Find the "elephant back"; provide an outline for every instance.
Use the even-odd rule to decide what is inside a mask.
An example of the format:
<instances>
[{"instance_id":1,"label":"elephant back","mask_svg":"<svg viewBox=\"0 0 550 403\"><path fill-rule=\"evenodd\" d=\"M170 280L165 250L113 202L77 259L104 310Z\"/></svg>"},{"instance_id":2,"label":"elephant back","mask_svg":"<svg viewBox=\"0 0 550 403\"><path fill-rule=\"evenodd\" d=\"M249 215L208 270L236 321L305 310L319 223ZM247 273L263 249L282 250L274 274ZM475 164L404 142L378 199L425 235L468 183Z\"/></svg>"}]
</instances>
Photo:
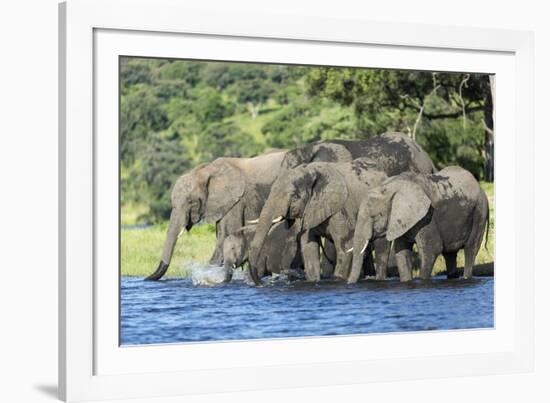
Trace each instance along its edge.
<instances>
[{"instance_id":1,"label":"elephant back","mask_svg":"<svg viewBox=\"0 0 550 403\"><path fill-rule=\"evenodd\" d=\"M350 152L353 159L365 158L375 162L380 170L382 170L389 176L393 176L407 171L426 174L435 172L434 166L428 154L423 150L421 146L408 136L402 133L384 133L384 134L360 141L342 140L332 140L332 142L345 146Z\"/></svg>"}]
</instances>

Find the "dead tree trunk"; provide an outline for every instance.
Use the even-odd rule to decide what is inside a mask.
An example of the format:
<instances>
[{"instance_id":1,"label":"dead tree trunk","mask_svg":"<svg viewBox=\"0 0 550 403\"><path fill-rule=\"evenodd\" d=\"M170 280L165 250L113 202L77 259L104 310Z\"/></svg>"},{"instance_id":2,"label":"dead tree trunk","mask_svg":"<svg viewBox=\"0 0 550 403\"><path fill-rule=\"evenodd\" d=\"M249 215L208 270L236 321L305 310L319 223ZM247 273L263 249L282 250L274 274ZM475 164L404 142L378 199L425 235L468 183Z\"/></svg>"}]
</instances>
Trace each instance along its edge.
<instances>
[{"instance_id":1,"label":"dead tree trunk","mask_svg":"<svg viewBox=\"0 0 550 403\"><path fill-rule=\"evenodd\" d=\"M484 177L487 182L494 182L494 147L495 129L494 125L495 117L495 75L489 75L490 92L486 96L484 102L484 115L485 137L485 168Z\"/></svg>"}]
</instances>

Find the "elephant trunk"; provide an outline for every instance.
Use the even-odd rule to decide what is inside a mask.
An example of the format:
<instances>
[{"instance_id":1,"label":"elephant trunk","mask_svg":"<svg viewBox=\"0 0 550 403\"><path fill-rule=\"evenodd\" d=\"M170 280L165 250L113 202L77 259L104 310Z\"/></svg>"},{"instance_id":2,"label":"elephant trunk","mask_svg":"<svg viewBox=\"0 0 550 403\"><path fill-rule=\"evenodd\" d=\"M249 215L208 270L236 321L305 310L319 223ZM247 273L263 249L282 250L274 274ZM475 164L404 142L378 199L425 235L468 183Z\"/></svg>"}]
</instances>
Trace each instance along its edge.
<instances>
[{"instance_id":1,"label":"elephant trunk","mask_svg":"<svg viewBox=\"0 0 550 403\"><path fill-rule=\"evenodd\" d=\"M187 221L187 211L183 211L179 209L172 209L171 215L168 229L161 260L155 272L144 279L153 281L158 280L165 274L168 269L178 237L186 229Z\"/></svg>"},{"instance_id":2,"label":"elephant trunk","mask_svg":"<svg viewBox=\"0 0 550 403\"><path fill-rule=\"evenodd\" d=\"M360 214L355 228L353 246L353 255L352 268L348 279L348 283L356 283L359 279L361 271L363 265L364 253L367 248L369 240L372 238L373 232L373 224L372 220L368 214Z\"/></svg>"},{"instance_id":3,"label":"elephant trunk","mask_svg":"<svg viewBox=\"0 0 550 403\"><path fill-rule=\"evenodd\" d=\"M256 228L254 237L250 245L249 254L250 276L256 285L260 284L257 268L259 257L269 231L274 223L281 221L284 217L284 213L280 207L275 208L273 199L270 196L264 207L261 214Z\"/></svg>"},{"instance_id":4,"label":"elephant trunk","mask_svg":"<svg viewBox=\"0 0 550 403\"><path fill-rule=\"evenodd\" d=\"M235 268L235 264L231 264L230 262L224 262L224 280L222 281L226 283L231 281L233 273L233 269Z\"/></svg>"}]
</instances>

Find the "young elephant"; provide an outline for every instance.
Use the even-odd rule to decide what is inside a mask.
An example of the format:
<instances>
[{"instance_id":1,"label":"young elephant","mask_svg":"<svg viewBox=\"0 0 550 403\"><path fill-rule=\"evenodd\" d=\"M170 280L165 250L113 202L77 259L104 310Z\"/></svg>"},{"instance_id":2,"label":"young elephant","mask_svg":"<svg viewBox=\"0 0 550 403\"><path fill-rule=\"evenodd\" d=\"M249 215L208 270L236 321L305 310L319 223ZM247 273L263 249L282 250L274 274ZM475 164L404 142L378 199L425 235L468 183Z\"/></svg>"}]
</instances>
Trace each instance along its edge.
<instances>
[{"instance_id":1,"label":"young elephant","mask_svg":"<svg viewBox=\"0 0 550 403\"><path fill-rule=\"evenodd\" d=\"M258 275L260 278L271 273L282 273L287 272L291 268L295 269L302 266L301 256L299 252L294 228L286 222L280 222L272 227L268 234L266 247L262 252L259 258L258 267ZM247 225L230 234L224 241L223 245L225 276L225 282L231 281L233 269L240 267L246 263L248 259L249 249L256 230L256 225Z\"/></svg>"},{"instance_id":2,"label":"young elephant","mask_svg":"<svg viewBox=\"0 0 550 403\"><path fill-rule=\"evenodd\" d=\"M413 243L416 243L421 263L421 278L429 280L436 257L442 253L446 262L448 279L457 277L456 258L458 250L464 249L465 259L464 278L470 278L476 256L480 248L485 228L488 230L489 210L487 197L474 177L467 171L459 167L448 167L434 174L428 175L405 173L389 178L379 187L375 189L362 201L359 211L354 235L352 269L348 279L349 284L358 281L363 258L363 253L370 240L385 237L389 242L394 241L397 263L401 281L411 280L411 254ZM385 267L381 266L377 278L385 278Z\"/></svg>"}]
</instances>

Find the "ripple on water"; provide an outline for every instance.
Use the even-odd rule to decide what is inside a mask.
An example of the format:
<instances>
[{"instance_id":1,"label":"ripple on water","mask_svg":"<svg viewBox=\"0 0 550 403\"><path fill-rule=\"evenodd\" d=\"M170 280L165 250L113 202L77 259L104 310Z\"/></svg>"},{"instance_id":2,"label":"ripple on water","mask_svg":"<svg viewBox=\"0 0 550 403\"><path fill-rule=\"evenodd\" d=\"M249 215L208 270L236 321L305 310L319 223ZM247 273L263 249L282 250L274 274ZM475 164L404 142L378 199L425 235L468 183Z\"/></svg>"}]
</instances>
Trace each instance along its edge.
<instances>
[{"instance_id":1,"label":"ripple on water","mask_svg":"<svg viewBox=\"0 0 550 403\"><path fill-rule=\"evenodd\" d=\"M141 279L123 277L121 281L121 340L124 345L225 340L376 333L402 331L440 330L493 327L494 278L477 278L469 281L438 278L425 282L416 280L405 285L397 280L377 281L368 280L349 286L340 282L324 282L319 284L279 281L268 282L262 287L251 287L244 281L246 277L241 271L231 283L220 285L217 281L221 279L222 267L196 267L191 278L146 282Z\"/></svg>"}]
</instances>

